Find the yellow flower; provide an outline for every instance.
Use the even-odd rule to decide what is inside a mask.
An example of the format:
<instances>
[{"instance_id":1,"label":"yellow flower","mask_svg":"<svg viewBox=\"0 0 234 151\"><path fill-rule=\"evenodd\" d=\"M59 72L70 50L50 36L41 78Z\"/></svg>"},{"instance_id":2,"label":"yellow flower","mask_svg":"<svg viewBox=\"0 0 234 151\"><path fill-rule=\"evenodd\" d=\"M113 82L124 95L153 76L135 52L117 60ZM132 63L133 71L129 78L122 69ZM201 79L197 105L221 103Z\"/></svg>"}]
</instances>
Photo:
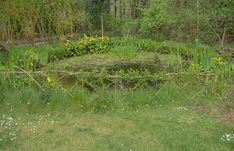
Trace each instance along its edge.
<instances>
[{"instance_id":1,"label":"yellow flower","mask_svg":"<svg viewBox=\"0 0 234 151\"><path fill-rule=\"evenodd\" d=\"M47 77L47 81L49 85L50 84L52 83L52 79L49 77Z\"/></svg>"},{"instance_id":2,"label":"yellow flower","mask_svg":"<svg viewBox=\"0 0 234 151\"><path fill-rule=\"evenodd\" d=\"M225 62L221 61L219 61L218 64L223 65L225 65Z\"/></svg>"},{"instance_id":3,"label":"yellow flower","mask_svg":"<svg viewBox=\"0 0 234 151\"><path fill-rule=\"evenodd\" d=\"M69 42L71 41L67 40L63 42L65 43L64 44L65 46L69 46Z\"/></svg>"},{"instance_id":4,"label":"yellow flower","mask_svg":"<svg viewBox=\"0 0 234 151\"><path fill-rule=\"evenodd\" d=\"M217 61L221 61L221 58L219 57L213 57L212 60Z\"/></svg>"},{"instance_id":5,"label":"yellow flower","mask_svg":"<svg viewBox=\"0 0 234 151\"><path fill-rule=\"evenodd\" d=\"M191 65L194 69L195 68L199 67L199 64L192 63Z\"/></svg>"},{"instance_id":6,"label":"yellow flower","mask_svg":"<svg viewBox=\"0 0 234 151\"><path fill-rule=\"evenodd\" d=\"M221 65L225 65L225 62L223 61L222 60L220 57L215 57L211 59L214 60L215 63Z\"/></svg>"}]
</instances>

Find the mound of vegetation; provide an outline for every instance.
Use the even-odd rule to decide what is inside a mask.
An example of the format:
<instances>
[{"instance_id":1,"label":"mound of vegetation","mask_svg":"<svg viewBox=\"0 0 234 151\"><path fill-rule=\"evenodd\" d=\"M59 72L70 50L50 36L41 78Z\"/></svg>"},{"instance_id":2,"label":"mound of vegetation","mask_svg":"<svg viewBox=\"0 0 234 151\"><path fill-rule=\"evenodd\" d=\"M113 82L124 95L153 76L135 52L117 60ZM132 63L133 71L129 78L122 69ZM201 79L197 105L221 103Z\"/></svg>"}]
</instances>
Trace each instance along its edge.
<instances>
[{"instance_id":1,"label":"mound of vegetation","mask_svg":"<svg viewBox=\"0 0 234 151\"><path fill-rule=\"evenodd\" d=\"M114 56L101 54L91 55L87 55L80 57L75 57L51 64L48 66L50 66L56 70L65 70L74 71L83 70L88 71L94 69L106 68L109 72L114 71L123 70L134 69L136 70L147 69L154 72L163 70L163 64L162 66L161 61L157 54L152 53L151 56L140 57L142 58L137 57L130 59L121 58Z\"/></svg>"}]
</instances>

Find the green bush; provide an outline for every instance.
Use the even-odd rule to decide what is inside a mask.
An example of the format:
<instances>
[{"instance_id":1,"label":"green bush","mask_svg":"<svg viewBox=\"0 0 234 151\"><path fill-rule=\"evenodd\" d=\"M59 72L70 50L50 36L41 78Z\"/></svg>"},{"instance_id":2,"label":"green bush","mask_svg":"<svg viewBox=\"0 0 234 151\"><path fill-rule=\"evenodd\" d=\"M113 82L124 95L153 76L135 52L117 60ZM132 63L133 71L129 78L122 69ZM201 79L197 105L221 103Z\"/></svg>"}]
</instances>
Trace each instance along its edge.
<instances>
[{"instance_id":1,"label":"green bush","mask_svg":"<svg viewBox=\"0 0 234 151\"><path fill-rule=\"evenodd\" d=\"M67 41L64 43L66 47L66 50L65 57L69 57L78 56L86 54L87 54L106 53L113 44L108 36L98 37L100 36L88 36L84 35L84 38L80 39L76 42L72 43L69 41Z\"/></svg>"}]
</instances>

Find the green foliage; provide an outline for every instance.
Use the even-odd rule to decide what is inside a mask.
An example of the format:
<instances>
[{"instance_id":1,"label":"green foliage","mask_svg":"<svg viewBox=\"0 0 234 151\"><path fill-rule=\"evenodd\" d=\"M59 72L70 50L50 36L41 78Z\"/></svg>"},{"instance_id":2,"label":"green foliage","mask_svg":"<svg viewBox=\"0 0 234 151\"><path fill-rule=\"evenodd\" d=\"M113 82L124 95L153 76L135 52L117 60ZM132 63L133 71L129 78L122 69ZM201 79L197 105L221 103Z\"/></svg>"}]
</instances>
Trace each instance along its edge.
<instances>
[{"instance_id":1,"label":"green foliage","mask_svg":"<svg viewBox=\"0 0 234 151\"><path fill-rule=\"evenodd\" d=\"M155 50L155 46L154 46L152 41L147 41L149 40L145 41L144 40L140 42L136 42L135 44L137 48L137 49L140 53L142 51L151 52Z\"/></svg>"},{"instance_id":2,"label":"green foliage","mask_svg":"<svg viewBox=\"0 0 234 151\"><path fill-rule=\"evenodd\" d=\"M86 5L86 9L85 9L87 13L91 16L91 22L94 27L93 29L96 30L99 28L100 28L101 20L101 15L102 17L105 16L107 14L109 5L109 0L97 0L99 1L91 0L86 0L84 1Z\"/></svg>"},{"instance_id":3,"label":"green foliage","mask_svg":"<svg viewBox=\"0 0 234 151\"><path fill-rule=\"evenodd\" d=\"M26 52L25 52L19 56L17 57L19 58L15 58L16 60L16 61L15 65L26 70L33 70L34 66L34 62L37 62L37 60L39 64L40 63L39 60L37 53L36 53L33 51L28 51Z\"/></svg>"},{"instance_id":4,"label":"green foliage","mask_svg":"<svg viewBox=\"0 0 234 151\"><path fill-rule=\"evenodd\" d=\"M149 36L161 40L167 40L171 39L179 41L192 41L203 42L211 44L218 42L223 45L232 42L234 33L233 26L233 11L234 5L233 0L195 0L186 0L181 1L177 0L143 0L130 0L126 1L120 0L113 1L105 0L58 0L56 3L45 0L39 1L35 0L31 0L30 3L26 0L15 0L7 1L5 0L1 2L0 9L0 26L4 28L0 28L0 39L4 41L13 42L19 39L29 41L33 43L38 40L48 40L58 38L63 40L67 37L74 37L78 35L75 33L100 33L103 25L104 33L109 33L117 35L130 36Z\"/></svg>"},{"instance_id":5,"label":"green foliage","mask_svg":"<svg viewBox=\"0 0 234 151\"><path fill-rule=\"evenodd\" d=\"M121 30L121 34L126 37L133 36L137 35L138 34L139 26L139 21L141 20L133 19L125 18L121 18L121 24L116 28L122 27L120 28Z\"/></svg>"},{"instance_id":6,"label":"green foliage","mask_svg":"<svg viewBox=\"0 0 234 151\"><path fill-rule=\"evenodd\" d=\"M190 48L183 44L176 44L164 42L162 42L158 47L156 50L158 52L164 54L179 54L182 58L187 59L193 57L192 50Z\"/></svg>"},{"instance_id":7,"label":"green foliage","mask_svg":"<svg viewBox=\"0 0 234 151\"><path fill-rule=\"evenodd\" d=\"M169 54L180 55L182 58L187 59L193 57L193 53L191 49L187 45L180 43L167 42L165 41L163 42L143 41L136 43L136 44L138 51L155 52L162 54Z\"/></svg>"},{"instance_id":8,"label":"green foliage","mask_svg":"<svg viewBox=\"0 0 234 151\"><path fill-rule=\"evenodd\" d=\"M64 43L66 47L66 51L65 56L66 57L78 56L86 54L96 54L105 53L109 51L113 44L108 36L99 37L97 36L90 36L90 37L85 35L84 38L81 39L76 42L72 43L69 41L67 41Z\"/></svg>"},{"instance_id":9,"label":"green foliage","mask_svg":"<svg viewBox=\"0 0 234 151\"><path fill-rule=\"evenodd\" d=\"M167 9L167 1L165 0L153 0L151 1L149 6L145 11L143 15L143 18L141 22L141 32L145 33L149 35L154 34L162 27L166 25L170 20L169 15Z\"/></svg>"},{"instance_id":10,"label":"green foliage","mask_svg":"<svg viewBox=\"0 0 234 151\"><path fill-rule=\"evenodd\" d=\"M233 34L233 26L234 28L233 19L233 12L234 4L232 0L216 0L211 2L209 1L201 1L201 5L202 5L201 9L202 15L200 20L201 24L201 30L207 30L207 37L209 37L213 38L211 40L217 41L221 44L223 45L226 42L231 40L227 37ZM209 41L209 39L207 38L205 40Z\"/></svg>"}]
</instances>

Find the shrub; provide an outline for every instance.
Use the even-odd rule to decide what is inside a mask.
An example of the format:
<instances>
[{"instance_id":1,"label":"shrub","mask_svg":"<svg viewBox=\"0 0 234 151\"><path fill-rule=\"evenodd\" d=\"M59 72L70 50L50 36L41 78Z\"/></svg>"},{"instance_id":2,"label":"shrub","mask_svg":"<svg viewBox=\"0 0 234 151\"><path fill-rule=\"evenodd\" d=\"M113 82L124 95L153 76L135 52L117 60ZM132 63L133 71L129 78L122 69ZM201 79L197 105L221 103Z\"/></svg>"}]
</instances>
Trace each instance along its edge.
<instances>
[{"instance_id":1,"label":"shrub","mask_svg":"<svg viewBox=\"0 0 234 151\"><path fill-rule=\"evenodd\" d=\"M84 35L84 38L80 39L77 41L73 43L72 43L69 41L67 41L64 43L66 47L66 50L65 57L69 57L78 56L86 54L87 54L106 53L113 44L108 36L98 37L100 36L88 36Z\"/></svg>"},{"instance_id":2,"label":"shrub","mask_svg":"<svg viewBox=\"0 0 234 151\"><path fill-rule=\"evenodd\" d=\"M151 0L149 4L149 7L144 10L143 17L141 21L141 25L140 30L145 36L145 34L150 35L157 33L158 33L159 29L164 27L165 25L170 24L171 20L172 21L169 14L168 13L167 6L168 4L166 0Z\"/></svg>"}]
</instances>

